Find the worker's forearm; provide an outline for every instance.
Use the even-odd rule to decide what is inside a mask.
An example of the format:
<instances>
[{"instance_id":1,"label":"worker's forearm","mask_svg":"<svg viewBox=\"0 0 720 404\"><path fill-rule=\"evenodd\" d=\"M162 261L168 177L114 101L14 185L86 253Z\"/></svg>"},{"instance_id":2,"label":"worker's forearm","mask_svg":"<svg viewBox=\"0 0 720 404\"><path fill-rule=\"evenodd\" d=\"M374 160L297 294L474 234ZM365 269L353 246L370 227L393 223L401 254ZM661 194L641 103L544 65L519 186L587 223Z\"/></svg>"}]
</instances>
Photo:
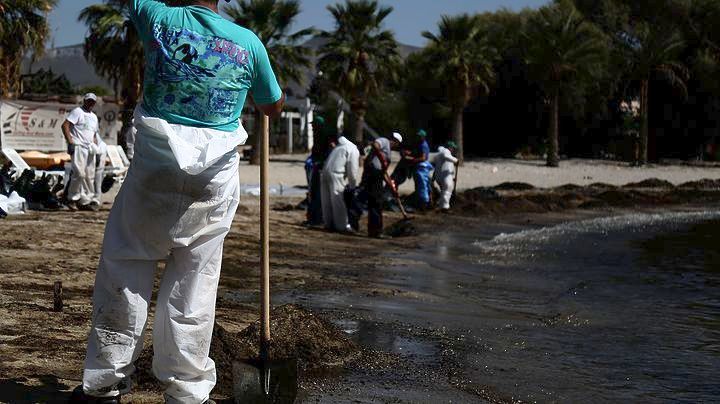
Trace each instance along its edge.
<instances>
[{"instance_id":1,"label":"worker's forearm","mask_svg":"<svg viewBox=\"0 0 720 404\"><path fill-rule=\"evenodd\" d=\"M399 195L398 190L396 185L386 170L384 173L384 177L385 181L388 185L390 187L391 191L395 197L399 197Z\"/></svg>"},{"instance_id":2,"label":"worker's forearm","mask_svg":"<svg viewBox=\"0 0 720 404\"><path fill-rule=\"evenodd\" d=\"M280 116L283 110L284 105L286 98L285 94L283 93L280 99L276 103L272 104L261 104L257 106L264 114L271 118L275 118Z\"/></svg>"},{"instance_id":3,"label":"worker's forearm","mask_svg":"<svg viewBox=\"0 0 720 404\"><path fill-rule=\"evenodd\" d=\"M419 164L421 163L429 160L429 156L427 154L423 154L423 155L412 159L411 162L414 164Z\"/></svg>"},{"instance_id":4,"label":"worker's forearm","mask_svg":"<svg viewBox=\"0 0 720 404\"><path fill-rule=\"evenodd\" d=\"M386 171L389 167L389 163L386 158L384 154L380 150L376 148L375 152L378 157L382 167L383 171Z\"/></svg>"},{"instance_id":5,"label":"worker's forearm","mask_svg":"<svg viewBox=\"0 0 720 404\"><path fill-rule=\"evenodd\" d=\"M68 121L66 121L61 125L61 129L67 143L72 144L73 142L72 137L70 131L70 125Z\"/></svg>"}]
</instances>

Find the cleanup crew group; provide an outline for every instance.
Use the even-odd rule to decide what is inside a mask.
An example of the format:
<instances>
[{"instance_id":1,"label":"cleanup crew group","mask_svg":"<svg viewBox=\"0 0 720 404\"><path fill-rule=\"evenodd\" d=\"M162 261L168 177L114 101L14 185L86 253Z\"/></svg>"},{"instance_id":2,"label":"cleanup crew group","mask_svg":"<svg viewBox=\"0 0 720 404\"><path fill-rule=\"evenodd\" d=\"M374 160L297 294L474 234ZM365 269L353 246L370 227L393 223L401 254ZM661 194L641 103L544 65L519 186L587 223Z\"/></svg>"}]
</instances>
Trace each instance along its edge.
<instances>
[{"instance_id":1,"label":"cleanup crew group","mask_svg":"<svg viewBox=\"0 0 720 404\"><path fill-rule=\"evenodd\" d=\"M255 34L221 17L217 0L181 0L175 7L159 0L128 0L130 17L143 43L146 60L142 102L134 112L135 135L132 164L114 202L107 222L93 292L93 312L81 385L74 390L71 403L117 403L132 387L131 376L142 349L157 263L162 260L166 262L157 297L153 332L153 374L165 388L165 403L213 403L209 396L217 381L215 363L209 357L224 242L240 200L238 145L245 143L247 135L239 121L248 94L263 114L273 117L280 115L286 98L277 81L265 47ZM360 150L347 139L339 135L313 150L310 208L327 227L342 231L357 229L358 210L352 204L359 182L367 196L370 236L382 235L382 213L387 187L395 196L398 191L388 172L392 150L404 141L398 133L389 138L379 138L371 142L365 154L363 175L359 181ZM62 128L72 157L72 174L66 197L75 208L97 205L97 161L102 158L103 145L98 136L97 117L91 112L97 97L87 93L82 106L71 112ZM412 166L423 204L429 204L429 147L423 142L420 153L404 153L404 166ZM453 183L454 161L451 143L436 164L436 177L443 190L440 205L447 209ZM314 125L325 124L320 117Z\"/></svg>"},{"instance_id":2,"label":"cleanup crew group","mask_svg":"<svg viewBox=\"0 0 720 404\"><path fill-rule=\"evenodd\" d=\"M455 187L457 158L453 154L457 147L452 141L438 148L438 152L432 158L426 132L420 129L417 134L420 141L415 147L404 147L403 136L396 132L388 137L379 137L369 142L361 153L357 146L341 134L329 134L323 116L316 116L313 122L316 137L313 149L305 164L308 175L307 225L315 227L323 226L328 230L348 233L357 232L359 217L363 210L360 206L365 205L368 213L368 236L373 237L383 237L383 208L386 204L401 203L397 188L409 178L413 178L415 184L414 207L419 210L429 209L432 205L433 176L440 188L437 206L445 212L450 208L450 200ZM401 158L390 176L389 172L392 150L400 151ZM361 164L364 172L359 175Z\"/></svg>"}]
</instances>

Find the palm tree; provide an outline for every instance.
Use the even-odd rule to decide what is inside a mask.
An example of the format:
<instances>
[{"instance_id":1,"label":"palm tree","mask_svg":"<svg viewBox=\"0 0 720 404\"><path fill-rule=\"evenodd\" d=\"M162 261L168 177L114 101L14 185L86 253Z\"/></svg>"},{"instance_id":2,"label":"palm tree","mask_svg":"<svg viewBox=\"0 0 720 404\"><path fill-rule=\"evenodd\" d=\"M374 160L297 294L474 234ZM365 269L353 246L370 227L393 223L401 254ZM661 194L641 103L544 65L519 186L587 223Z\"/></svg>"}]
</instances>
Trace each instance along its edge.
<instances>
[{"instance_id":1,"label":"palm tree","mask_svg":"<svg viewBox=\"0 0 720 404\"><path fill-rule=\"evenodd\" d=\"M106 0L101 4L93 5L83 9L78 18L88 26L89 34L85 41L85 55L99 74L111 80L117 97L119 91L123 106L123 126L128 125L132 117L132 113L141 94L144 70L144 54L142 45L134 26L129 17L129 8L126 0Z\"/></svg>"},{"instance_id":2,"label":"palm tree","mask_svg":"<svg viewBox=\"0 0 720 404\"><path fill-rule=\"evenodd\" d=\"M433 66L435 79L445 85L453 119L452 132L453 139L458 145L457 154L461 164L464 158L463 145L463 133L464 111L474 95L487 95L495 79L494 63L497 59L497 50L491 45L488 37L489 32L486 26L479 17L464 14L456 17L443 16L439 24L439 31L438 35L426 31L421 34L430 41L427 51L431 61L429 65Z\"/></svg>"},{"instance_id":3,"label":"palm tree","mask_svg":"<svg viewBox=\"0 0 720 404\"><path fill-rule=\"evenodd\" d=\"M653 29L647 23L638 23L632 30L630 35L626 36L622 42L622 53L629 66L632 77L639 82L640 92L640 131L638 164L643 165L648 162L648 137L649 95L650 79L655 78L661 78L673 87L680 90L687 98L687 90L686 83L689 77L688 70L677 58L684 48L685 43L679 32Z\"/></svg>"},{"instance_id":4,"label":"palm tree","mask_svg":"<svg viewBox=\"0 0 720 404\"><path fill-rule=\"evenodd\" d=\"M551 5L540 8L535 16L529 20L525 35L527 64L543 89L550 111L548 135L547 166L555 167L559 166L559 147L558 134L559 104L561 91L571 85L580 85L583 78L587 79L596 76L601 72L607 61L608 47L606 36L594 25L584 19L569 0L560 0Z\"/></svg>"},{"instance_id":5,"label":"palm tree","mask_svg":"<svg viewBox=\"0 0 720 404\"><path fill-rule=\"evenodd\" d=\"M315 34L314 28L304 28L291 34L290 30L295 19L300 13L299 0L237 0L237 6L224 7L224 10L234 22L249 29L255 33L264 44L272 61L276 76L283 87L292 81L302 84L304 80L304 71L311 66L311 50L300 45L308 37ZM262 112L255 107L255 133L260 134L260 123L262 119ZM258 140L258 144L251 159L250 164L259 164L260 136L256 136Z\"/></svg>"},{"instance_id":6,"label":"palm tree","mask_svg":"<svg viewBox=\"0 0 720 404\"><path fill-rule=\"evenodd\" d=\"M397 71L402 64L394 35L391 31L382 29L383 21L393 11L392 7L379 6L376 0L347 0L344 4L331 5L327 7L335 20L335 31L330 32L326 31L320 35L327 40L321 50L322 56L319 62L319 68L323 75L323 79L328 83L348 102L355 117L354 140L360 144L363 140L366 114L370 97L377 94L386 83L393 81L397 78Z\"/></svg>"},{"instance_id":7,"label":"palm tree","mask_svg":"<svg viewBox=\"0 0 720 404\"><path fill-rule=\"evenodd\" d=\"M49 34L49 26L46 14L56 5L57 0L18 0L4 3L0 7L0 94L8 95L19 90L20 78L20 67L23 58L28 51L32 51L34 57L42 54L45 42Z\"/></svg>"}]
</instances>

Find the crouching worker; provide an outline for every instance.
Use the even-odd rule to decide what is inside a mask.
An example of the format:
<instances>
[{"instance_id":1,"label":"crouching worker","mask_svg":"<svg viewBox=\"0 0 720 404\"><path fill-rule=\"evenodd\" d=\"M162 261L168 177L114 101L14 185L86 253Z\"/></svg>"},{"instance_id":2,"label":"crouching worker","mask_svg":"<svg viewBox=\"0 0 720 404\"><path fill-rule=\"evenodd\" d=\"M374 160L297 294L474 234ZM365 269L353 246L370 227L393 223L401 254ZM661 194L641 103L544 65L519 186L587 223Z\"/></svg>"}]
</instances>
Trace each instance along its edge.
<instances>
[{"instance_id":1,"label":"crouching worker","mask_svg":"<svg viewBox=\"0 0 720 404\"><path fill-rule=\"evenodd\" d=\"M153 331L153 373L166 388L164 395L166 403L207 403L217 379L214 361L209 357L224 239L230 229L239 201L238 154L235 147L245 142L247 135L238 122L247 94L251 92L255 102L266 115L276 116L281 112L284 97L274 75L266 50L255 34L224 19L218 13L217 0L185 1L186 6L172 7L156 0L128 0L130 17L143 43L146 57L143 102L135 111L137 134L133 163L110 212L94 286L92 324L84 366L83 383L73 394L73 401L112 403L131 388L130 377L135 370L134 363L141 352L156 265L160 259L167 261L158 293Z\"/></svg>"},{"instance_id":2,"label":"crouching worker","mask_svg":"<svg viewBox=\"0 0 720 404\"><path fill-rule=\"evenodd\" d=\"M438 149L438 153L435 159L436 174L435 178L441 188L441 192L439 204L441 210L446 211L450 209L450 202L455 186L455 177L458 160L453 154L456 153L457 145L451 141L444 147L440 146Z\"/></svg>"},{"instance_id":3,"label":"crouching worker","mask_svg":"<svg viewBox=\"0 0 720 404\"><path fill-rule=\"evenodd\" d=\"M321 188L323 217L326 229L341 232L354 232L348 220L348 212L344 194L347 187L354 189L358 184L360 154L357 146L348 140L344 136L340 135L337 142L337 146L331 151L324 165L321 177Z\"/></svg>"}]
</instances>

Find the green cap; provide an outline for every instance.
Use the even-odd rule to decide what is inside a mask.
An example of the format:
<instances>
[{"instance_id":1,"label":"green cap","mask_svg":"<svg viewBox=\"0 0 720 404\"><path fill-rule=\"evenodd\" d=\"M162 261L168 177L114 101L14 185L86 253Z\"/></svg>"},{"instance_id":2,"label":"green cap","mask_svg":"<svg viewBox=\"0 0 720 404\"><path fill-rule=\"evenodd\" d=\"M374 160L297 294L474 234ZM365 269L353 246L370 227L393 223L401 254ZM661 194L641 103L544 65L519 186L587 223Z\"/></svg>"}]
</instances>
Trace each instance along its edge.
<instances>
[{"instance_id":1,"label":"green cap","mask_svg":"<svg viewBox=\"0 0 720 404\"><path fill-rule=\"evenodd\" d=\"M320 115L315 115L313 119L313 124L320 125L324 125L325 123L325 118Z\"/></svg>"},{"instance_id":2,"label":"green cap","mask_svg":"<svg viewBox=\"0 0 720 404\"><path fill-rule=\"evenodd\" d=\"M427 135L426 131L422 129L420 129L417 133L418 136L421 137L426 137Z\"/></svg>"},{"instance_id":3,"label":"green cap","mask_svg":"<svg viewBox=\"0 0 720 404\"><path fill-rule=\"evenodd\" d=\"M457 143L453 141L448 141L450 142L446 142L448 143L446 144L448 148L453 148L457 149Z\"/></svg>"}]
</instances>

